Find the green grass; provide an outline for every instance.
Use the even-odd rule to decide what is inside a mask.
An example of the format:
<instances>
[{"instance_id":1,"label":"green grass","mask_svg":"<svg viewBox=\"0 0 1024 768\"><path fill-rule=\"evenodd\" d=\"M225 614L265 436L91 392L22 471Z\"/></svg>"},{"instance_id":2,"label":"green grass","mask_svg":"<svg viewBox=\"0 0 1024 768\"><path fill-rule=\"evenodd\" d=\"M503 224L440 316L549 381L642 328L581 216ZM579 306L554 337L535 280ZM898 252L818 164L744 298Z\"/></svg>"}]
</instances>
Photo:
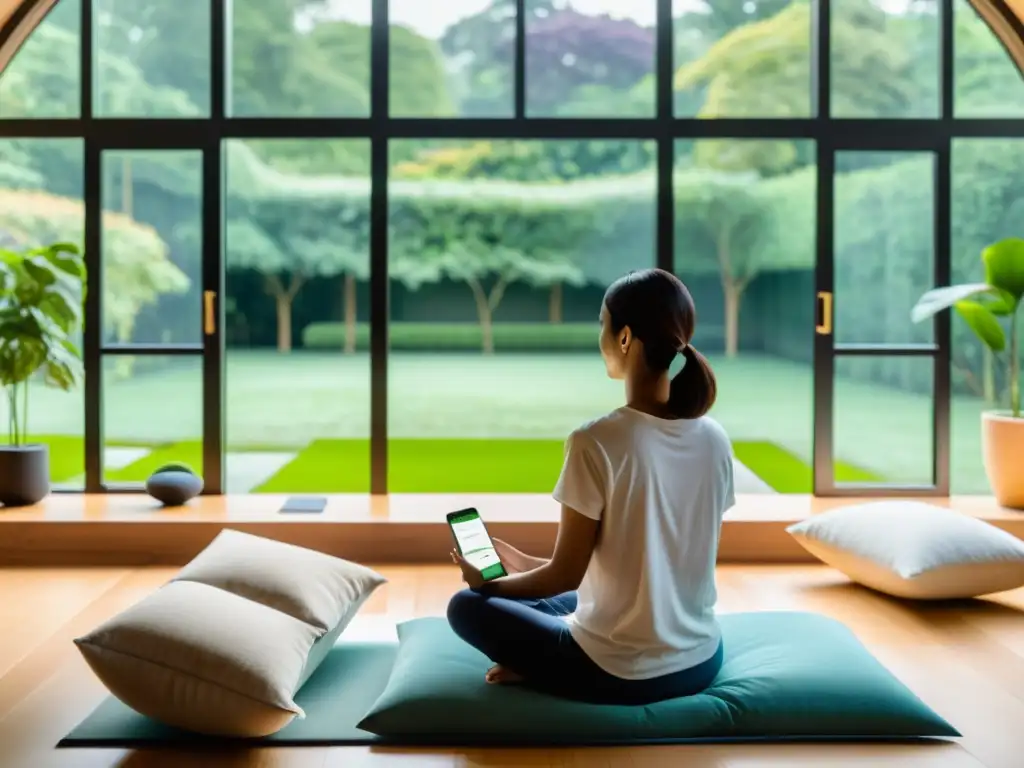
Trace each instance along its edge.
<instances>
[{"instance_id":1,"label":"green grass","mask_svg":"<svg viewBox=\"0 0 1024 768\"><path fill-rule=\"evenodd\" d=\"M65 483L84 473L84 440L80 437L61 435L33 435L26 438L25 443L45 444L49 446L50 476L53 483Z\"/></svg>"},{"instance_id":2,"label":"green grass","mask_svg":"<svg viewBox=\"0 0 1024 768\"><path fill-rule=\"evenodd\" d=\"M394 439L389 441L389 490L399 493L434 492L461 493L483 492L504 493L550 492L558 477L563 454L563 442L555 440L456 440ZM369 492L370 464L369 441L351 440L318 440L302 451L290 462L258 488L257 492L290 492L300 488L307 493Z\"/></svg>"},{"instance_id":3,"label":"green grass","mask_svg":"<svg viewBox=\"0 0 1024 768\"><path fill-rule=\"evenodd\" d=\"M284 493L299 491L310 493L368 493L370 489L370 440L316 440L255 490L255 492Z\"/></svg>"},{"instance_id":4,"label":"green grass","mask_svg":"<svg viewBox=\"0 0 1024 768\"><path fill-rule=\"evenodd\" d=\"M813 489L813 471L810 465L774 443L760 442L737 442L732 445L737 459L779 493L810 493ZM836 483L873 482L880 485L885 482L884 478L877 474L843 462L836 462L834 467Z\"/></svg>"},{"instance_id":5,"label":"green grass","mask_svg":"<svg viewBox=\"0 0 1024 768\"><path fill-rule=\"evenodd\" d=\"M431 473L413 458L401 459L401 440L436 440L445 462L449 462L447 443L479 440L561 442L572 429L622 403L622 384L606 378L599 355L502 355L393 353L389 358L388 420L390 437L396 440L391 479L403 488L407 477ZM308 448L342 457L355 477L367 459L361 448L351 455L316 443L351 440L363 444L369 438L369 356L298 352L285 356L269 351L229 351L226 372L226 441L228 452L263 450L298 452ZM755 354L742 354L735 359L711 358L719 383L719 399L712 413L737 443L773 445L773 451L747 448L750 468L776 489L802 487L812 455L813 393L811 366ZM894 483L928 483L931 472L931 399L892 387L839 378L835 383L834 441L840 479L848 482L879 475ZM173 359L164 367L124 379L104 378L104 432L108 445L159 445L197 443L202 432L202 382L199 361ZM53 453L54 475L81 475L82 394L32 388L31 432L61 438ZM981 457L979 412L985 407L976 399L956 398L952 405L952 477L954 493L987 492ZM500 461L531 461L500 450L495 459L478 462L480 477L500 475ZM116 477L144 477L142 465L113 472ZM249 490L233 482L228 461L228 490Z\"/></svg>"},{"instance_id":6,"label":"green grass","mask_svg":"<svg viewBox=\"0 0 1024 768\"><path fill-rule=\"evenodd\" d=\"M563 457L563 442L554 440L451 440L397 439L389 441L389 490L400 493L549 493L557 481ZM369 491L369 442L358 440L319 440L312 444L258 488L257 492L287 493L298 490L315 493L356 493ZM784 449L766 442L739 443L733 445L738 459L781 493L811 493L813 486L812 468ZM883 482L883 477L849 465L840 465L836 471L839 482Z\"/></svg>"}]
</instances>

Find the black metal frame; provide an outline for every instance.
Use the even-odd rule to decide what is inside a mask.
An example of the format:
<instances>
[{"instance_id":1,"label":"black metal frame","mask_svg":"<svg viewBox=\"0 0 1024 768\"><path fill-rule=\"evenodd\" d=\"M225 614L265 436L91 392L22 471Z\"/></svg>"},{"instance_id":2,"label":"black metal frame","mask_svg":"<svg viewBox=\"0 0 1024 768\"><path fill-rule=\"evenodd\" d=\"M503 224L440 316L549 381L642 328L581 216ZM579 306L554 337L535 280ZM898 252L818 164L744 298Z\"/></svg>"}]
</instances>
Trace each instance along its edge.
<instances>
[{"instance_id":1,"label":"black metal frame","mask_svg":"<svg viewBox=\"0 0 1024 768\"><path fill-rule=\"evenodd\" d=\"M513 139L646 139L657 145L657 266L674 269L674 193L672 175L676 139L805 139L817 142L817 291L833 293L834 173L836 151L887 150L930 152L935 155L935 280L940 285L950 278L950 147L954 138L1024 137L1024 120L953 120L953 0L938 0L941 13L941 116L935 119L833 119L828 117L831 94L830 0L819 0L812 29L814 117L787 119L705 119L673 117L673 58L672 0L657 0L656 63L656 113L653 117L621 119L531 118L526 115L526 1L517 0L514 113L510 118L393 118L388 116L389 50L388 0L372 0L371 47L371 114L363 118L242 118L229 116L226 91L230 66L226 3L211 1L211 105L208 119L148 119L98 118L93 115L93 17L91 0L81 0L81 117L73 119L4 119L4 135L40 138L85 138L85 246L89 269L84 348L85 369L86 483L87 491L117 491L102 482L102 416L101 363L103 354L197 354L204 359L204 468L207 494L223 492L224 345L222 296L224 279L221 217L223 176L222 141L232 138L364 138L371 142L370 324L371 328L371 492L387 493L387 399L389 296L388 265L388 148L390 140L406 138ZM949 494L950 325L947 313L936 320L932 345L836 345L831 335L814 335L814 493L825 495L873 494ZM101 345L100 160L103 149L190 149L203 151L203 289L216 295L216 329L200 346L105 346ZM832 472L833 373L836 355L931 356L934 362L934 484L914 488L837 487Z\"/></svg>"}]
</instances>

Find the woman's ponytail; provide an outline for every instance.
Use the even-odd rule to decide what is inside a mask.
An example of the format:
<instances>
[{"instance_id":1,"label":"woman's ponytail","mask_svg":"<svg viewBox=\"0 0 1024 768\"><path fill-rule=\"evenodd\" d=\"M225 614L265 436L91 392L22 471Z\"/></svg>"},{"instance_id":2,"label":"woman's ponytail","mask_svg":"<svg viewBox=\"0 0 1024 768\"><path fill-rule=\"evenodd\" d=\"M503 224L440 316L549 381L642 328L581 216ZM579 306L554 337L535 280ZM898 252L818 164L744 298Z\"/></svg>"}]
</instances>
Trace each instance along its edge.
<instances>
[{"instance_id":1,"label":"woman's ponytail","mask_svg":"<svg viewBox=\"0 0 1024 768\"><path fill-rule=\"evenodd\" d=\"M715 375L708 360L691 345L687 343L682 352L685 360L684 367L671 381L668 406L673 414L682 419L696 419L706 414L714 404L717 396L717 384Z\"/></svg>"}]
</instances>

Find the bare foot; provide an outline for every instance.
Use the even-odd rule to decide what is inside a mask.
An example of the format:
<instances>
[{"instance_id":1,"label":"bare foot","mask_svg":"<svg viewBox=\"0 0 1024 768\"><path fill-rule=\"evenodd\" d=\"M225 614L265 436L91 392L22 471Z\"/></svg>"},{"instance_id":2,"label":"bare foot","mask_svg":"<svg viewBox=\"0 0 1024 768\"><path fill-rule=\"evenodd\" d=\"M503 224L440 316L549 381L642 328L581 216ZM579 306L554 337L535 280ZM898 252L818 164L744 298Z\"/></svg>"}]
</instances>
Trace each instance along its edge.
<instances>
[{"instance_id":1,"label":"bare foot","mask_svg":"<svg viewBox=\"0 0 1024 768\"><path fill-rule=\"evenodd\" d=\"M520 675L499 665L494 665L486 674L485 679L488 684L514 684L521 683L524 678Z\"/></svg>"}]
</instances>

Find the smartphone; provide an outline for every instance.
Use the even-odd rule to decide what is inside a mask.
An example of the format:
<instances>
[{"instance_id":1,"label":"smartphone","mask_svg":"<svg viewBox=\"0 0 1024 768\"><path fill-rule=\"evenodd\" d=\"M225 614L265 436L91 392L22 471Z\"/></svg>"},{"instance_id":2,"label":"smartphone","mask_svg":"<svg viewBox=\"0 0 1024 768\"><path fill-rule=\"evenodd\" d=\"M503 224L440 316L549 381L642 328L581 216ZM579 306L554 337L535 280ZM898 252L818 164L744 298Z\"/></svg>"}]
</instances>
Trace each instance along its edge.
<instances>
[{"instance_id":1,"label":"smartphone","mask_svg":"<svg viewBox=\"0 0 1024 768\"><path fill-rule=\"evenodd\" d=\"M474 507L447 514L447 521L452 531L457 548L462 557L481 572L483 579L487 581L508 575L500 560L485 526L478 512Z\"/></svg>"}]
</instances>

